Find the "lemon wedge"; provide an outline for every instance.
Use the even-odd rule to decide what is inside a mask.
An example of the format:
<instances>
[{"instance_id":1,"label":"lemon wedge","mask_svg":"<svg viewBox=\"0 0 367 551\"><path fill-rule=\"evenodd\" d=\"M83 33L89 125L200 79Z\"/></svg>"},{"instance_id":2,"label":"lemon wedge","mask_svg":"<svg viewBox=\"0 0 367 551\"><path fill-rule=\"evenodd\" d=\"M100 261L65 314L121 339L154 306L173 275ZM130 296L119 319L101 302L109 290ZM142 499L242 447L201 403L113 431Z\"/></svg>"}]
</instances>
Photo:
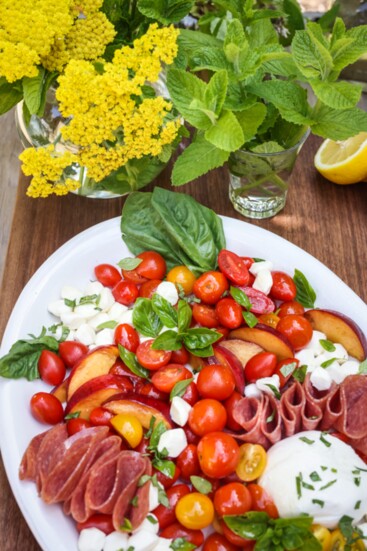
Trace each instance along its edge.
<instances>
[{"instance_id":1,"label":"lemon wedge","mask_svg":"<svg viewBox=\"0 0 367 551\"><path fill-rule=\"evenodd\" d=\"M334 183L343 185L355 183L367 180L367 132L363 132L344 141L334 141L327 139L324 141L316 153L314 161L316 169L327 179Z\"/></svg>"}]
</instances>

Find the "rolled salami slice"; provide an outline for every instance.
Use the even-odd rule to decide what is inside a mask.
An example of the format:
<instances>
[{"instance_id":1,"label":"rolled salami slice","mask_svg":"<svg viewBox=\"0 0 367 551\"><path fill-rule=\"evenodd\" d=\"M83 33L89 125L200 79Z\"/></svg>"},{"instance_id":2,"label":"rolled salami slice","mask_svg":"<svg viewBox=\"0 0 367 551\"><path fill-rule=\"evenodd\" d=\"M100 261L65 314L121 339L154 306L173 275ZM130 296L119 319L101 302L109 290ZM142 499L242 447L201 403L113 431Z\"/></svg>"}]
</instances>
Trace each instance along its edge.
<instances>
[{"instance_id":1,"label":"rolled salami slice","mask_svg":"<svg viewBox=\"0 0 367 551\"><path fill-rule=\"evenodd\" d=\"M261 430L264 436L268 441L272 445L279 441L282 437L282 428L283 424L281 415L280 414L280 402L272 395L269 394L264 396L264 404L262 413Z\"/></svg>"},{"instance_id":2,"label":"rolled salami slice","mask_svg":"<svg viewBox=\"0 0 367 551\"><path fill-rule=\"evenodd\" d=\"M348 437L355 440L364 439L367 435L367 417L366 413L367 409L367 377L364 375L350 375L344 379L340 386L340 396L341 414L334 423L334 428L344 434Z\"/></svg>"},{"instance_id":3,"label":"rolled salami slice","mask_svg":"<svg viewBox=\"0 0 367 551\"><path fill-rule=\"evenodd\" d=\"M281 397L280 404L280 410L283 421L285 436L291 436L301 430L302 426L302 416L305 406L305 394L302 385L296 380L292 385L288 387Z\"/></svg>"},{"instance_id":4,"label":"rolled salami slice","mask_svg":"<svg viewBox=\"0 0 367 551\"><path fill-rule=\"evenodd\" d=\"M236 438L245 441L243 442L257 443L262 445L267 449L269 446L269 441L263 433L262 428L264 413L265 399L263 394L261 398L249 397L244 397L235 404L233 412L233 416L236 422L243 428L245 432L236 434Z\"/></svg>"},{"instance_id":5,"label":"rolled salami slice","mask_svg":"<svg viewBox=\"0 0 367 551\"><path fill-rule=\"evenodd\" d=\"M38 470L37 458L38 454L41 444L45 437L48 431L42 433L37 435L32 439L24 453L19 469L19 478L22 480L28 479L26 480L36 481L36 478Z\"/></svg>"}]
</instances>

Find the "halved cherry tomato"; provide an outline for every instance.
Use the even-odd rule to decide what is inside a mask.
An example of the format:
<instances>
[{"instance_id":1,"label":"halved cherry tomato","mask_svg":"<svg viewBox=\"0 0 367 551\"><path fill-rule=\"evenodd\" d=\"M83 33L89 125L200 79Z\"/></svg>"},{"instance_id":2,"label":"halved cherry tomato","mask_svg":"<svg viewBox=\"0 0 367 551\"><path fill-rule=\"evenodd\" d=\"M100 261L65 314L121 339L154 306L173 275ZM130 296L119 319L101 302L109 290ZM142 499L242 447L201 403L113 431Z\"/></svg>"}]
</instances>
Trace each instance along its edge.
<instances>
[{"instance_id":1,"label":"halved cherry tomato","mask_svg":"<svg viewBox=\"0 0 367 551\"><path fill-rule=\"evenodd\" d=\"M322 551L329 551L330 547L331 535L330 531L325 527L319 524L315 524L311 526L311 531L322 547Z\"/></svg>"},{"instance_id":2,"label":"halved cherry tomato","mask_svg":"<svg viewBox=\"0 0 367 551\"><path fill-rule=\"evenodd\" d=\"M222 432L210 432L203 436L198 445L198 455L201 469L205 475L214 478L225 478L235 471L240 457L239 447L236 441L230 434Z\"/></svg>"},{"instance_id":3,"label":"halved cherry tomato","mask_svg":"<svg viewBox=\"0 0 367 551\"><path fill-rule=\"evenodd\" d=\"M255 261L254 260L252 257L241 257L242 260L245 264L248 269L253 265Z\"/></svg>"},{"instance_id":4,"label":"halved cherry tomato","mask_svg":"<svg viewBox=\"0 0 367 551\"><path fill-rule=\"evenodd\" d=\"M41 379L45 382L50 385L56 386L62 383L65 377L66 373L66 369L65 365L63 361L55 352L48 350L42 350L37 364Z\"/></svg>"},{"instance_id":5,"label":"halved cherry tomato","mask_svg":"<svg viewBox=\"0 0 367 551\"><path fill-rule=\"evenodd\" d=\"M219 324L219 320L215 310L213 307L202 304L194 303L192 310L193 318L196 322L204 327L211 328L216 328Z\"/></svg>"},{"instance_id":6,"label":"halved cherry tomato","mask_svg":"<svg viewBox=\"0 0 367 551\"><path fill-rule=\"evenodd\" d=\"M71 368L84 356L88 353L88 347L81 343L73 341L69 341L65 340L67 341L60 342L58 351L60 356L64 363L67 368Z\"/></svg>"},{"instance_id":7,"label":"halved cherry tomato","mask_svg":"<svg viewBox=\"0 0 367 551\"><path fill-rule=\"evenodd\" d=\"M179 523L180 522L175 522L167 527L160 533L160 537L171 539L176 540L174 539L182 538L191 543L197 547L199 547L203 544L204 540L204 536L202 530L194 530L186 528Z\"/></svg>"},{"instance_id":8,"label":"halved cherry tomato","mask_svg":"<svg viewBox=\"0 0 367 551\"><path fill-rule=\"evenodd\" d=\"M208 496L198 492L192 492L180 498L175 508L176 519L186 528L197 530L198 529L203 529L207 527L212 523L214 516L214 506L212 501Z\"/></svg>"},{"instance_id":9,"label":"halved cherry tomato","mask_svg":"<svg viewBox=\"0 0 367 551\"><path fill-rule=\"evenodd\" d=\"M71 436L74 434L92 426L90 422L84 419L78 418L72 418L68 420L66 425L69 436Z\"/></svg>"},{"instance_id":10,"label":"halved cherry tomato","mask_svg":"<svg viewBox=\"0 0 367 551\"><path fill-rule=\"evenodd\" d=\"M244 263L243 259L233 252L224 249L219 252L218 258L218 262L219 268L230 281L236 285L248 285L249 281L249 272L245 262Z\"/></svg>"},{"instance_id":11,"label":"halved cherry tomato","mask_svg":"<svg viewBox=\"0 0 367 551\"><path fill-rule=\"evenodd\" d=\"M181 397L192 406L199 400L199 393L197 387L197 385L193 382L191 382L186 388L184 393Z\"/></svg>"},{"instance_id":12,"label":"halved cherry tomato","mask_svg":"<svg viewBox=\"0 0 367 551\"><path fill-rule=\"evenodd\" d=\"M145 298L147 298L151 299L154 293L155 293L158 286L162 281L163 280L156 279L152 279L154 280L149 280L145 281L140 285L139 292L139 296Z\"/></svg>"},{"instance_id":13,"label":"halved cherry tomato","mask_svg":"<svg viewBox=\"0 0 367 551\"><path fill-rule=\"evenodd\" d=\"M153 374L151 380L154 386L159 390L163 392L170 393L173 388L175 384L181 381L192 378L192 373L186 368L180 364L171 363L161 368Z\"/></svg>"},{"instance_id":14,"label":"halved cherry tomato","mask_svg":"<svg viewBox=\"0 0 367 551\"><path fill-rule=\"evenodd\" d=\"M110 427L111 423L110 422L114 415L114 414L102 407L96 407L91 411L89 420L92 425L97 426L106 426Z\"/></svg>"},{"instance_id":15,"label":"halved cherry tomato","mask_svg":"<svg viewBox=\"0 0 367 551\"><path fill-rule=\"evenodd\" d=\"M115 531L112 520L112 515L102 514L95 514L91 516L85 521L77 523L77 530L80 532L85 529L92 528L97 528L103 532L107 535L114 531Z\"/></svg>"},{"instance_id":16,"label":"halved cherry tomato","mask_svg":"<svg viewBox=\"0 0 367 551\"><path fill-rule=\"evenodd\" d=\"M41 423L54 425L61 422L63 419L64 413L63 408L61 403L54 395L44 392L38 392L32 396L30 402L31 412L34 417Z\"/></svg>"},{"instance_id":17,"label":"halved cherry tomato","mask_svg":"<svg viewBox=\"0 0 367 551\"><path fill-rule=\"evenodd\" d=\"M277 356L273 353L264 351L259 353L255 355L246 363L244 371L246 382L251 383L256 382L256 380L260 378L272 376L275 371L277 364Z\"/></svg>"},{"instance_id":18,"label":"halved cherry tomato","mask_svg":"<svg viewBox=\"0 0 367 551\"><path fill-rule=\"evenodd\" d=\"M274 373L278 375L280 383L280 388L284 387L285 385L291 377L294 371L298 368L299 364L299 360L296 358L288 358L278 362Z\"/></svg>"},{"instance_id":19,"label":"halved cherry tomato","mask_svg":"<svg viewBox=\"0 0 367 551\"><path fill-rule=\"evenodd\" d=\"M203 301L204 303L212 305L216 303L222 296L224 292L228 289L228 282L224 275L220 272L216 271L208 271L201 275L195 282L193 287L193 291L196 297Z\"/></svg>"},{"instance_id":20,"label":"halved cherry tomato","mask_svg":"<svg viewBox=\"0 0 367 551\"><path fill-rule=\"evenodd\" d=\"M249 299L251 303L251 307L250 311L257 315L262 314L266 314L271 313L275 311L275 305L273 301L266 295L261 291L251 288L253 287L240 287L241 290L246 294Z\"/></svg>"},{"instance_id":21,"label":"halved cherry tomato","mask_svg":"<svg viewBox=\"0 0 367 551\"><path fill-rule=\"evenodd\" d=\"M219 300L215 307L215 311L221 325L230 329L234 329L239 327L243 322L242 308L234 299L230 298L224 298Z\"/></svg>"},{"instance_id":22,"label":"halved cherry tomato","mask_svg":"<svg viewBox=\"0 0 367 551\"><path fill-rule=\"evenodd\" d=\"M214 534L209 535L205 542L203 547L203 551L238 551L238 547L229 542L225 537L226 536L216 533L212 533Z\"/></svg>"},{"instance_id":23,"label":"halved cherry tomato","mask_svg":"<svg viewBox=\"0 0 367 551\"><path fill-rule=\"evenodd\" d=\"M181 475L181 472L177 465L175 465L175 469L173 477L171 477L158 470L155 468L153 468L153 472L157 477L158 482L166 489L168 489L172 487ZM139 448L135 448L136 451Z\"/></svg>"},{"instance_id":24,"label":"halved cherry tomato","mask_svg":"<svg viewBox=\"0 0 367 551\"><path fill-rule=\"evenodd\" d=\"M171 358L171 351L160 350L156 350L152 348L153 342L154 344L154 339L150 339L139 344L139 345L136 351L136 357L139 363L144 367L150 370L157 370L162 367L168 364Z\"/></svg>"},{"instance_id":25,"label":"halved cherry tomato","mask_svg":"<svg viewBox=\"0 0 367 551\"><path fill-rule=\"evenodd\" d=\"M203 367L199 374L196 384L200 395L204 398L212 398L220 401L228 398L233 392L235 388L235 381L232 370L227 366L219 364L211 364Z\"/></svg>"},{"instance_id":26,"label":"halved cherry tomato","mask_svg":"<svg viewBox=\"0 0 367 551\"><path fill-rule=\"evenodd\" d=\"M276 300L287 301L292 301L295 299L297 292L296 286L291 276L283 272L277 271L272 272L273 283L270 292L270 296Z\"/></svg>"},{"instance_id":27,"label":"halved cherry tomato","mask_svg":"<svg viewBox=\"0 0 367 551\"><path fill-rule=\"evenodd\" d=\"M112 292L115 301L126 306L129 306L133 304L139 295L139 291L137 285L133 283L126 281L122 280L113 287Z\"/></svg>"},{"instance_id":28,"label":"halved cherry tomato","mask_svg":"<svg viewBox=\"0 0 367 551\"><path fill-rule=\"evenodd\" d=\"M116 285L121 279L121 274L117 268L112 265L108 264L100 264L95 267L94 270L97 280L103 285L108 287L112 287Z\"/></svg>"},{"instance_id":29,"label":"halved cherry tomato","mask_svg":"<svg viewBox=\"0 0 367 551\"><path fill-rule=\"evenodd\" d=\"M175 508L179 500L184 496L189 494L191 490L188 485L182 484L178 484L168 489L166 493L168 498L169 506L160 505L155 509L152 512L158 519L160 529L162 530L177 521L175 512Z\"/></svg>"},{"instance_id":30,"label":"halved cherry tomato","mask_svg":"<svg viewBox=\"0 0 367 551\"><path fill-rule=\"evenodd\" d=\"M267 461L267 457L265 449L259 444L244 443L240 446L239 450L240 454L238 464L236 469L236 473L239 478L245 482L249 482L254 480L261 476L261 475L265 469Z\"/></svg>"},{"instance_id":31,"label":"halved cherry tomato","mask_svg":"<svg viewBox=\"0 0 367 551\"><path fill-rule=\"evenodd\" d=\"M310 323L307 319L300 315L288 315L280 320L277 326L277 331L278 331L287 337L293 347L296 351L301 349L307 345L311 340L313 332L312 327Z\"/></svg>"},{"instance_id":32,"label":"halved cherry tomato","mask_svg":"<svg viewBox=\"0 0 367 551\"><path fill-rule=\"evenodd\" d=\"M228 399L224 401L223 405L225 406L227 413L227 421L226 425L229 429L234 431L238 431L242 429L241 425L234 419L233 413L236 403L242 400L243 396L238 392L234 391Z\"/></svg>"},{"instance_id":33,"label":"halved cherry tomato","mask_svg":"<svg viewBox=\"0 0 367 551\"><path fill-rule=\"evenodd\" d=\"M274 313L270 313L266 314L261 314L258 319L260 323L262 323L271 327L275 329L280 319L280 317Z\"/></svg>"},{"instance_id":34,"label":"halved cherry tomato","mask_svg":"<svg viewBox=\"0 0 367 551\"><path fill-rule=\"evenodd\" d=\"M186 447L177 458L176 463L180 469L181 473L181 477L186 480L190 480L190 477L194 475L199 475L201 471L197 451L197 446L193 444L188 444Z\"/></svg>"},{"instance_id":35,"label":"halved cherry tomato","mask_svg":"<svg viewBox=\"0 0 367 551\"><path fill-rule=\"evenodd\" d=\"M162 255L154 251L146 251L137 255L137 258L143 261L133 270L122 270L123 275L126 280L131 281L138 283L143 283L140 281L136 281L136 276L140 276L140 278L152 279L158 279L162 280L166 273L166 263Z\"/></svg>"},{"instance_id":36,"label":"halved cherry tomato","mask_svg":"<svg viewBox=\"0 0 367 551\"><path fill-rule=\"evenodd\" d=\"M183 265L181 266L176 266L169 271L166 277L167 281L171 282L175 284L184 291L185 295L188 295L192 293L193 286L195 282L196 278L194 274L190 269Z\"/></svg>"},{"instance_id":37,"label":"halved cherry tomato","mask_svg":"<svg viewBox=\"0 0 367 551\"><path fill-rule=\"evenodd\" d=\"M271 518L278 518L279 514L276 506L273 501L263 488L259 484L251 483L246 486L250 492L252 500L252 510L259 511L263 511L267 513Z\"/></svg>"},{"instance_id":38,"label":"halved cherry tomato","mask_svg":"<svg viewBox=\"0 0 367 551\"><path fill-rule=\"evenodd\" d=\"M328 551L344 551L346 548L346 543L347 543L346 539L342 533L340 529L336 529L331 532L329 544ZM363 540L359 539L347 548L352 551L363 551L365 548ZM357 534L354 535L357 536Z\"/></svg>"},{"instance_id":39,"label":"halved cherry tomato","mask_svg":"<svg viewBox=\"0 0 367 551\"><path fill-rule=\"evenodd\" d=\"M305 311L304 307L298 302L296 301L286 301L288 302L283 302L280 306L277 313L280 318L287 316L292 314L303 315Z\"/></svg>"},{"instance_id":40,"label":"halved cherry tomato","mask_svg":"<svg viewBox=\"0 0 367 551\"><path fill-rule=\"evenodd\" d=\"M190 412L188 421L190 429L197 435L202 436L213 431L219 431L223 429L226 423L227 415L225 408L218 400L210 399L204 399L198 401L193 407Z\"/></svg>"},{"instance_id":41,"label":"halved cherry tomato","mask_svg":"<svg viewBox=\"0 0 367 551\"><path fill-rule=\"evenodd\" d=\"M117 345L119 344L131 352L135 353L140 342L139 334L130 324L124 323L118 325L115 330L114 335L115 344Z\"/></svg>"},{"instance_id":42,"label":"halved cherry tomato","mask_svg":"<svg viewBox=\"0 0 367 551\"><path fill-rule=\"evenodd\" d=\"M216 492L214 498L214 505L216 513L221 517L227 515L241 515L251 510L252 501L250 492L245 485L239 482L231 482L219 488Z\"/></svg>"},{"instance_id":43,"label":"halved cherry tomato","mask_svg":"<svg viewBox=\"0 0 367 551\"><path fill-rule=\"evenodd\" d=\"M236 534L226 525L224 521L220 521L220 525L223 531L223 534L227 540L238 548L245 549L243 550L249 551L253 549L256 543L257 542L247 539L243 538Z\"/></svg>"},{"instance_id":44,"label":"halved cherry tomato","mask_svg":"<svg viewBox=\"0 0 367 551\"><path fill-rule=\"evenodd\" d=\"M184 364L189 363L190 357L190 356L188 352L183 345L179 350L172 351L171 360L172 363Z\"/></svg>"},{"instance_id":45,"label":"halved cherry tomato","mask_svg":"<svg viewBox=\"0 0 367 551\"><path fill-rule=\"evenodd\" d=\"M112 426L118 434L124 438L131 448L136 448L140 443L143 437L143 429L142 425L140 421L135 415L121 413L116 415L112 418L110 422Z\"/></svg>"}]
</instances>

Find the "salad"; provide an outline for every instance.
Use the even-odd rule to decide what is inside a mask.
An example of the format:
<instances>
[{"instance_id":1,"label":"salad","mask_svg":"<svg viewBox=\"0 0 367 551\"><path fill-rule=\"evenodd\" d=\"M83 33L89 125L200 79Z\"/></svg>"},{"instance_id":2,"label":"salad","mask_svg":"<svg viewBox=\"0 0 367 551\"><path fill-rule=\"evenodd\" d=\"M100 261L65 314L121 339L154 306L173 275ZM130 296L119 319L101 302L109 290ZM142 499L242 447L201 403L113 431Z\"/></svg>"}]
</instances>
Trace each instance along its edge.
<instances>
[{"instance_id":1,"label":"salad","mask_svg":"<svg viewBox=\"0 0 367 551\"><path fill-rule=\"evenodd\" d=\"M366 396L366 340L356 324L342 313L316 308L317 296L299 269L292 275L275 269L269 259L241 257L226 248L216 219L214 254L210 266L200 266L200 257L182 264L152 248L115 264L95 264L94 278L81 289L66 284L48 305L56 324L32 339L19 340L0 362L2 376L38 378L49 384L50 392L37 392L31 399L32 414L45 425L26 449L20 469L21 478L35 481L40 497L47 503L59 503L76 521L79 549L112 550L193 549L201 546L204 551L250 549L363 549L363 517L367 511L366 429L363 418L363 401Z\"/></svg>"}]
</instances>

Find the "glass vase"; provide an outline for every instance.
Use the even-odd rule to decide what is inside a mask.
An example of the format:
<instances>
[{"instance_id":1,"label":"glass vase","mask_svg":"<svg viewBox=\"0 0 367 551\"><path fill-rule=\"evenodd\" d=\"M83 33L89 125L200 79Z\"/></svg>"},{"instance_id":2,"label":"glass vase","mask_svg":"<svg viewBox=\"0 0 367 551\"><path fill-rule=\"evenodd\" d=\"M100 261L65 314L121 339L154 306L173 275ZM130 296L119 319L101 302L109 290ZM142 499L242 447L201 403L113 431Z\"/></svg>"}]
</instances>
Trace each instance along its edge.
<instances>
[{"instance_id":1,"label":"glass vase","mask_svg":"<svg viewBox=\"0 0 367 551\"><path fill-rule=\"evenodd\" d=\"M228 163L230 175L229 196L234 208L245 217L256 219L271 218L284 208L292 171L301 148L311 131L307 130L300 140L290 148L272 152L256 152L244 149L239 150L231 154Z\"/></svg>"}]
</instances>

